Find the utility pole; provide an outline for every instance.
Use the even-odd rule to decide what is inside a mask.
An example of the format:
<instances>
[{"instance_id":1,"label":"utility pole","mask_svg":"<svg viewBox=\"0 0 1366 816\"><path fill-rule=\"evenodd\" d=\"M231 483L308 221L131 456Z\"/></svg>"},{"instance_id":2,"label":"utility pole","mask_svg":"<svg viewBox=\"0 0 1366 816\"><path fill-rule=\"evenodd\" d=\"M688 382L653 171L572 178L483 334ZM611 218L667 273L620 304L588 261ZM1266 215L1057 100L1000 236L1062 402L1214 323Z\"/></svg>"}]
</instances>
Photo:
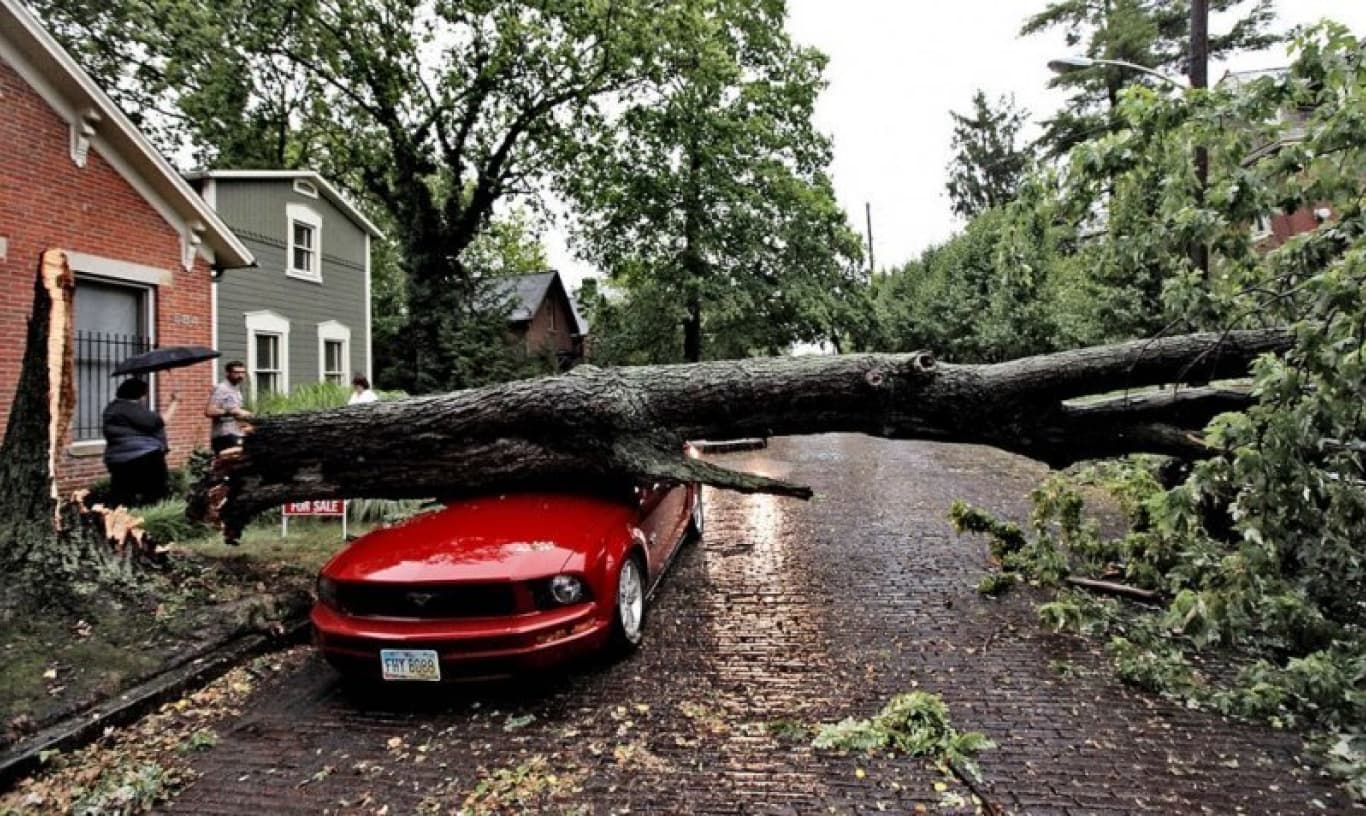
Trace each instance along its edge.
<instances>
[{"instance_id":1,"label":"utility pole","mask_svg":"<svg viewBox=\"0 0 1366 816\"><path fill-rule=\"evenodd\" d=\"M871 215L871 202L865 202L866 227L870 277L876 273L876 269L874 259L872 226Z\"/></svg>"},{"instance_id":2,"label":"utility pole","mask_svg":"<svg viewBox=\"0 0 1366 816\"><path fill-rule=\"evenodd\" d=\"M1208 85L1208 31L1209 13L1208 0L1191 0L1189 71L1190 89L1206 89ZM1203 205L1208 174L1209 159L1207 149L1202 145L1197 145L1194 152L1194 158L1197 187L1197 201ZM1202 242L1193 247L1192 258L1195 266L1207 277L1209 270L1208 246Z\"/></svg>"}]
</instances>

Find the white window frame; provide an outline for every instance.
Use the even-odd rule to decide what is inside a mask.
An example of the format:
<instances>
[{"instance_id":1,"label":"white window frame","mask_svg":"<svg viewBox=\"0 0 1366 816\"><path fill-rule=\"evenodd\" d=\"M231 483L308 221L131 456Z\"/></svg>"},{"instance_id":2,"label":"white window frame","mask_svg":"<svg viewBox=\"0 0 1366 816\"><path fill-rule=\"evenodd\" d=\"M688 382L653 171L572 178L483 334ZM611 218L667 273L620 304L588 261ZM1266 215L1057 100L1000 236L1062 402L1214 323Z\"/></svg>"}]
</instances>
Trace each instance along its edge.
<instances>
[{"instance_id":1,"label":"white window frame","mask_svg":"<svg viewBox=\"0 0 1366 816\"><path fill-rule=\"evenodd\" d=\"M326 356L326 345L329 341L342 343L342 386L348 385L348 369L350 365L351 330L346 326L335 320L329 320L317 325L318 343L318 364L319 372L318 381L323 382L327 381Z\"/></svg>"},{"instance_id":2,"label":"white window frame","mask_svg":"<svg viewBox=\"0 0 1366 816\"><path fill-rule=\"evenodd\" d=\"M286 246L285 269L289 277L322 284L321 261L322 233L322 217L312 209L304 205L291 203L286 205ZM311 255L311 268L305 271L297 269L294 265L295 245L294 239L296 223L311 227L313 234L313 245L310 249Z\"/></svg>"},{"instance_id":3,"label":"white window frame","mask_svg":"<svg viewBox=\"0 0 1366 816\"><path fill-rule=\"evenodd\" d=\"M1272 217L1274 216L1270 213L1264 213L1258 215L1254 218L1251 230L1251 236L1253 241L1259 241L1269 237L1274 233Z\"/></svg>"},{"instance_id":4,"label":"white window frame","mask_svg":"<svg viewBox=\"0 0 1366 816\"><path fill-rule=\"evenodd\" d=\"M317 187L310 181L303 179L295 179L292 185L294 192L304 196L316 199L318 195Z\"/></svg>"},{"instance_id":5,"label":"white window frame","mask_svg":"<svg viewBox=\"0 0 1366 816\"><path fill-rule=\"evenodd\" d=\"M67 251L67 261L75 277L75 285L79 286L82 279L119 285L142 290L144 295L146 329L148 338L153 348L157 345L158 286L171 283L172 276L171 271L81 252ZM106 446L104 439L77 440L73 438L66 451L73 456L92 456L102 454ZM152 405L156 405L159 377L152 376L149 383L149 399Z\"/></svg>"},{"instance_id":6,"label":"white window frame","mask_svg":"<svg viewBox=\"0 0 1366 816\"><path fill-rule=\"evenodd\" d=\"M287 394L290 389L289 343L290 323L286 318L274 312L266 310L246 313L245 320L247 335L247 361L249 388L253 398L260 397L257 393L257 334L275 335L280 338L280 361L281 393Z\"/></svg>"}]
</instances>

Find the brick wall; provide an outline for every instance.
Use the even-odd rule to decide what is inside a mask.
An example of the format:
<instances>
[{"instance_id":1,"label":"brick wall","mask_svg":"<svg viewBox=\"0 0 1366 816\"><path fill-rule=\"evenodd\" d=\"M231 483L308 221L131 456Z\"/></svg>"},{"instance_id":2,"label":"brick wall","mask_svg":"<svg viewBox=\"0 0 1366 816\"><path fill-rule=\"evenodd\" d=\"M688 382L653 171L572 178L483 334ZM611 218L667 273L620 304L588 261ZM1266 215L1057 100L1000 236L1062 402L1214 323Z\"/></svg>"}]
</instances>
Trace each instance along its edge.
<instances>
[{"instance_id":1,"label":"brick wall","mask_svg":"<svg viewBox=\"0 0 1366 816\"><path fill-rule=\"evenodd\" d=\"M158 345L211 344L211 287L208 266L201 258L188 273L180 263L180 235L92 146L84 169L76 166L69 155L69 126L6 62L0 59L0 180L0 234L8 248L0 263L0 284L7 293L0 306L0 430L7 424L21 360L34 280L42 251L53 247L156 268L171 273L170 283L155 287L155 337ZM210 363L158 375L159 410L164 410L171 391L179 392L183 405L168 427L172 466L181 464L193 447L207 445L208 423L201 412L215 373ZM86 456L72 456L68 435L58 459L59 482L64 489L84 485L106 473L98 450Z\"/></svg>"},{"instance_id":2,"label":"brick wall","mask_svg":"<svg viewBox=\"0 0 1366 816\"><path fill-rule=\"evenodd\" d=\"M533 353L546 349L552 349L557 352L573 350L572 332L572 318L564 304L559 298L547 297L527 327L525 341L528 352Z\"/></svg>"}]
</instances>

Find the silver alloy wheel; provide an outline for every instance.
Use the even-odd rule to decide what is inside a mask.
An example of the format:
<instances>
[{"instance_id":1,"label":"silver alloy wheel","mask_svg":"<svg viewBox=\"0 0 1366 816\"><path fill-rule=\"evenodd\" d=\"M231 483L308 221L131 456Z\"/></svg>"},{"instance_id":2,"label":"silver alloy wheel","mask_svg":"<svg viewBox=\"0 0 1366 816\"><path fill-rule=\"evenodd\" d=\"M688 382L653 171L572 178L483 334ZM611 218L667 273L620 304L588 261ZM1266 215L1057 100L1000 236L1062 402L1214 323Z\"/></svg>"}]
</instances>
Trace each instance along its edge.
<instances>
[{"instance_id":1,"label":"silver alloy wheel","mask_svg":"<svg viewBox=\"0 0 1366 816\"><path fill-rule=\"evenodd\" d=\"M627 557L621 567L618 584L617 610L623 636L630 644L637 644L642 640L643 634L644 590L639 564L635 558Z\"/></svg>"}]
</instances>

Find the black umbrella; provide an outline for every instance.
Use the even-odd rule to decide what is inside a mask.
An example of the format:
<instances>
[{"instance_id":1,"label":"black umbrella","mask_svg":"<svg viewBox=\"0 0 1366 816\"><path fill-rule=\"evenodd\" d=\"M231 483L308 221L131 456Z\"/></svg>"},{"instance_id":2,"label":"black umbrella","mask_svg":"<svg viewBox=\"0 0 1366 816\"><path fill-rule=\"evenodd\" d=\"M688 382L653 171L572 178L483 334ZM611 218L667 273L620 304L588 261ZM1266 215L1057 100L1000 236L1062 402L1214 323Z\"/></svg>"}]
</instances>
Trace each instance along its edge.
<instances>
[{"instance_id":1,"label":"black umbrella","mask_svg":"<svg viewBox=\"0 0 1366 816\"><path fill-rule=\"evenodd\" d=\"M222 356L220 351L200 346L172 346L152 350L126 359L113 370L113 376L145 373L186 366Z\"/></svg>"}]
</instances>

